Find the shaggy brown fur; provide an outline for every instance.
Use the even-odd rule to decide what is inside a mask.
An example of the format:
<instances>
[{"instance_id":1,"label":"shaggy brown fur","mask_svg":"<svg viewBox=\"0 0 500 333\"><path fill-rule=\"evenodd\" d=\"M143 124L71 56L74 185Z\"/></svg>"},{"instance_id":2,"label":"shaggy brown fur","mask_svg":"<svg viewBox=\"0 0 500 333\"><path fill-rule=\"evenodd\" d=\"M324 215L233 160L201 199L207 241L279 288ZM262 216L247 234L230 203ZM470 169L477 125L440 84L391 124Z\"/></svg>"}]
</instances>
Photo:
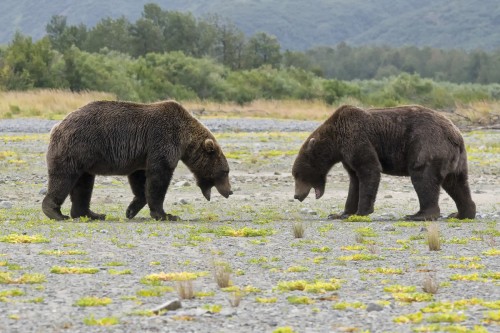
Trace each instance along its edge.
<instances>
[{"instance_id":1,"label":"shaggy brown fur","mask_svg":"<svg viewBox=\"0 0 500 333\"><path fill-rule=\"evenodd\" d=\"M459 212L453 215L460 219L475 218L476 208L471 198L468 182L467 159L463 139L459 131L448 119L434 111L420 106L405 106L392 108L363 110L352 106L342 106L328 119L312 133L301 148L293 166L292 172L295 179L295 198L301 201L306 198L311 188L315 188L316 198L320 198L324 193L327 173L334 164L342 162L350 177L349 191L342 218L353 214L364 215L372 214L380 179L382 173L399 176L409 176L417 193L420 205L420 211L406 218L414 220L434 220L440 216L438 201L441 185L455 202ZM332 214L332 219L339 216Z\"/></svg>"},{"instance_id":2,"label":"shaggy brown fur","mask_svg":"<svg viewBox=\"0 0 500 333\"><path fill-rule=\"evenodd\" d=\"M179 104L173 101L167 101L150 104L140 104L125 102L99 101L90 103L71 113L60 123L52 129L47 155L48 175L48 191L42 205L43 212L50 218L59 220L69 218L61 213L61 206L69 194L72 202L71 217L75 218L85 216L94 219L104 219L104 215L92 212L89 208L95 175L127 175L134 197L126 212L127 218L132 218L148 203L152 218L174 220L178 218L163 211L163 202L174 170L180 159L192 171L204 196L209 200L211 189L214 185L222 196L227 197L232 193L228 178L229 166L223 153L210 131L190 114Z\"/></svg>"}]
</instances>

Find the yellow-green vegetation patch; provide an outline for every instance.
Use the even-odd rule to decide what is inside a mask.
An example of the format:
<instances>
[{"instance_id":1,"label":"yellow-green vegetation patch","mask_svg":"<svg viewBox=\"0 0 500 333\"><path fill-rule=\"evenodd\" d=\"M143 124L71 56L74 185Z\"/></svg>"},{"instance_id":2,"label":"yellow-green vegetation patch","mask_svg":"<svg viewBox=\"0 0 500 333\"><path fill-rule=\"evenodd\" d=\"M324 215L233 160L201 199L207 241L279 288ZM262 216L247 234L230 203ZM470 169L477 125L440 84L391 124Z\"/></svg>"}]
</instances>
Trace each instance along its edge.
<instances>
[{"instance_id":1,"label":"yellow-green vegetation patch","mask_svg":"<svg viewBox=\"0 0 500 333\"><path fill-rule=\"evenodd\" d=\"M270 229L254 229L249 227L245 227L240 229L233 229L232 227L224 226L213 230L215 234L220 236L239 237L250 237L269 236L274 234L276 230Z\"/></svg>"},{"instance_id":2,"label":"yellow-green vegetation patch","mask_svg":"<svg viewBox=\"0 0 500 333\"><path fill-rule=\"evenodd\" d=\"M11 289L9 290L4 290L0 291L0 302L8 302L9 300L8 296L9 297L12 297L21 296L25 295L24 291L20 289Z\"/></svg>"},{"instance_id":3,"label":"yellow-green vegetation patch","mask_svg":"<svg viewBox=\"0 0 500 333\"><path fill-rule=\"evenodd\" d=\"M101 298L93 296L87 296L79 299L75 302L76 307L77 306L84 307L90 307L105 306L112 303L112 299L107 297Z\"/></svg>"},{"instance_id":4,"label":"yellow-green vegetation patch","mask_svg":"<svg viewBox=\"0 0 500 333\"><path fill-rule=\"evenodd\" d=\"M32 303L37 304L42 303L46 300L42 297L38 297L24 301L27 303Z\"/></svg>"},{"instance_id":5,"label":"yellow-green vegetation patch","mask_svg":"<svg viewBox=\"0 0 500 333\"><path fill-rule=\"evenodd\" d=\"M302 266L291 266L285 271L293 273L298 272L305 272L309 271L309 268Z\"/></svg>"},{"instance_id":6,"label":"yellow-green vegetation patch","mask_svg":"<svg viewBox=\"0 0 500 333\"><path fill-rule=\"evenodd\" d=\"M500 249L494 248L492 248L482 252L482 254L490 256L500 256Z\"/></svg>"},{"instance_id":7,"label":"yellow-green vegetation patch","mask_svg":"<svg viewBox=\"0 0 500 333\"><path fill-rule=\"evenodd\" d=\"M195 297L200 298L207 297L211 297L215 295L215 292L213 291L198 291L200 292L195 292L194 295Z\"/></svg>"},{"instance_id":8,"label":"yellow-green vegetation patch","mask_svg":"<svg viewBox=\"0 0 500 333\"><path fill-rule=\"evenodd\" d=\"M478 273L475 273L471 274L453 274L450 278L450 280L455 281L486 281L485 279L481 278L479 274Z\"/></svg>"},{"instance_id":9,"label":"yellow-green vegetation patch","mask_svg":"<svg viewBox=\"0 0 500 333\"><path fill-rule=\"evenodd\" d=\"M361 228L356 228L355 231L358 234L364 237L376 237L379 235L370 227L359 227Z\"/></svg>"},{"instance_id":10,"label":"yellow-green vegetation patch","mask_svg":"<svg viewBox=\"0 0 500 333\"><path fill-rule=\"evenodd\" d=\"M156 286L149 288L145 289L141 289L136 292L136 295L142 297L158 297L168 292L173 292L175 288L168 286Z\"/></svg>"},{"instance_id":11,"label":"yellow-green vegetation patch","mask_svg":"<svg viewBox=\"0 0 500 333\"><path fill-rule=\"evenodd\" d=\"M395 293L408 293L415 292L416 290L416 286L412 286L394 285L388 285L390 286L385 286L383 290L386 292Z\"/></svg>"},{"instance_id":12,"label":"yellow-green vegetation patch","mask_svg":"<svg viewBox=\"0 0 500 333\"><path fill-rule=\"evenodd\" d=\"M352 215L342 221L349 222L370 222L372 221L370 217L368 216L366 216Z\"/></svg>"},{"instance_id":13,"label":"yellow-green vegetation patch","mask_svg":"<svg viewBox=\"0 0 500 333\"><path fill-rule=\"evenodd\" d=\"M327 282L325 281L315 281L311 283L307 283L305 288L304 291L312 293L324 293L328 291L333 291L337 290L341 288L341 281L337 279L329 279L331 280Z\"/></svg>"},{"instance_id":14,"label":"yellow-green vegetation patch","mask_svg":"<svg viewBox=\"0 0 500 333\"><path fill-rule=\"evenodd\" d=\"M473 262L468 262L470 263L465 263L449 264L448 267L451 268L466 269L468 270L481 269L485 268L485 265Z\"/></svg>"},{"instance_id":15,"label":"yellow-green vegetation patch","mask_svg":"<svg viewBox=\"0 0 500 333\"><path fill-rule=\"evenodd\" d=\"M421 224L416 223L418 222L404 221L400 221L395 223L394 222L394 226L399 227L417 227Z\"/></svg>"},{"instance_id":16,"label":"yellow-green vegetation patch","mask_svg":"<svg viewBox=\"0 0 500 333\"><path fill-rule=\"evenodd\" d=\"M91 326L111 326L119 324L119 319L116 317L111 317L95 318L93 314L90 315L90 316L83 319L83 323L86 325Z\"/></svg>"},{"instance_id":17,"label":"yellow-green vegetation patch","mask_svg":"<svg viewBox=\"0 0 500 333\"><path fill-rule=\"evenodd\" d=\"M11 243L16 244L37 243L47 243L50 241L41 235L31 235L33 236L14 233L15 234L11 234L4 236L0 237L0 242Z\"/></svg>"},{"instance_id":18,"label":"yellow-green vegetation patch","mask_svg":"<svg viewBox=\"0 0 500 333\"><path fill-rule=\"evenodd\" d=\"M80 250L65 250L67 251L59 250L44 250L40 252L39 253L39 254L44 255L62 256L67 255L86 255L87 253L86 251Z\"/></svg>"},{"instance_id":19,"label":"yellow-green vegetation patch","mask_svg":"<svg viewBox=\"0 0 500 333\"><path fill-rule=\"evenodd\" d=\"M432 323L438 323L443 322L452 323L461 322L465 320L466 318L465 314L457 313L435 313L425 318L426 321Z\"/></svg>"},{"instance_id":20,"label":"yellow-green vegetation patch","mask_svg":"<svg viewBox=\"0 0 500 333\"><path fill-rule=\"evenodd\" d=\"M398 316L392 320L396 323L404 324L411 323L419 323L423 321L424 317L423 313L419 312L415 313Z\"/></svg>"},{"instance_id":21,"label":"yellow-green vegetation patch","mask_svg":"<svg viewBox=\"0 0 500 333\"><path fill-rule=\"evenodd\" d=\"M481 276L482 278L496 280L500 280L500 272L485 272L487 273L482 273Z\"/></svg>"},{"instance_id":22,"label":"yellow-green vegetation patch","mask_svg":"<svg viewBox=\"0 0 500 333\"><path fill-rule=\"evenodd\" d=\"M360 269L361 274L362 273L375 274L397 275L399 275L403 274L403 270L400 268L380 267L375 267L377 268L369 269Z\"/></svg>"},{"instance_id":23,"label":"yellow-green vegetation patch","mask_svg":"<svg viewBox=\"0 0 500 333\"><path fill-rule=\"evenodd\" d=\"M220 305L215 304L211 305L210 304L206 304L201 307L211 313L218 313L222 310L222 306Z\"/></svg>"},{"instance_id":24,"label":"yellow-green vegetation patch","mask_svg":"<svg viewBox=\"0 0 500 333\"><path fill-rule=\"evenodd\" d=\"M90 260L88 259L67 259L63 261L66 262L64 263L71 265L81 264L85 264L90 263Z\"/></svg>"},{"instance_id":25,"label":"yellow-green vegetation patch","mask_svg":"<svg viewBox=\"0 0 500 333\"><path fill-rule=\"evenodd\" d=\"M424 293L412 292L414 293L406 293L402 292L404 293L393 293L392 295L394 299L400 302L408 303L417 302L422 302L431 301L433 300L433 296L432 294Z\"/></svg>"},{"instance_id":26,"label":"yellow-green vegetation patch","mask_svg":"<svg viewBox=\"0 0 500 333\"><path fill-rule=\"evenodd\" d=\"M372 254L364 253L357 253L356 254L345 256L341 256L336 258L339 260L344 261L363 261L378 260L382 260L382 258L380 256Z\"/></svg>"},{"instance_id":27,"label":"yellow-green vegetation patch","mask_svg":"<svg viewBox=\"0 0 500 333\"><path fill-rule=\"evenodd\" d=\"M312 293L324 293L328 291L334 291L340 289L341 285L341 281L337 279L332 279L328 282L324 281L320 281L308 282L304 280L282 281L278 282L277 289L283 291L292 291L296 290L309 292Z\"/></svg>"},{"instance_id":28,"label":"yellow-green vegetation patch","mask_svg":"<svg viewBox=\"0 0 500 333\"><path fill-rule=\"evenodd\" d=\"M307 285L307 281L305 280L295 280L291 281L282 281L278 282L277 288L278 290L287 291L292 291L296 290L303 291Z\"/></svg>"},{"instance_id":29,"label":"yellow-green vegetation patch","mask_svg":"<svg viewBox=\"0 0 500 333\"><path fill-rule=\"evenodd\" d=\"M329 246L324 246L322 247L316 248L312 248L311 251L313 252L322 253L326 253L331 251L331 248L327 247Z\"/></svg>"},{"instance_id":30,"label":"yellow-green vegetation patch","mask_svg":"<svg viewBox=\"0 0 500 333\"><path fill-rule=\"evenodd\" d=\"M323 263L326 259L326 257L322 256L318 256L313 258L312 257L312 262L315 264L319 264Z\"/></svg>"},{"instance_id":31,"label":"yellow-green vegetation patch","mask_svg":"<svg viewBox=\"0 0 500 333\"><path fill-rule=\"evenodd\" d=\"M160 313L156 313L151 310L136 310L130 313L130 314L135 316L150 317L155 316L159 314L161 314L161 311Z\"/></svg>"},{"instance_id":32,"label":"yellow-green vegetation patch","mask_svg":"<svg viewBox=\"0 0 500 333\"><path fill-rule=\"evenodd\" d=\"M500 310L498 311L487 311L484 317L484 322L490 324L500 324Z\"/></svg>"},{"instance_id":33,"label":"yellow-green vegetation patch","mask_svg":"<svg viewBox=\"0 0 500 333\"><path fill-rule=\"evenodd\" d=\"M348 246L343 246L342 245L341 250L348 251L360 251L366 249L366 246L362 245L350 245Z\"/></svg>"},{"instance_id":34,"label":"yellow-green vegetation patch","mask_svg":"<svg viewBox=\"0 0 500 333\"><path fill-rule=\"evenodd\" d=\"M19 166L27 163L25 162L27 161L22 160L16 152L10 151L0 151L0 162L3 161L10 165Z\"/></svg>"},{"instance_id":35,"label":"yellow-green vegetation patch","mask_svg":"<svg viewBox=\"0 0 500 333\"><path fill-rule=\"evenodd\" d=\"M293 295L295 296L291 296L287 297L287 301L291 304L313 304L314 302L315 301L306 296L299 296Z\"/></svg>"},{"instance_id":36,"label":"yellow-green vegetation patch","mask_svg":"<svg viewBox=\"0 0 500 333\"><path fill-rule=\"evenodd\" d=\"M496 309L500 310L500 300L492 301L487 301L481 300L480 304L485 307L492 309Z\"/></svg>"},{"instance_id":37,"label":"yellow-green vegetation patch","mask_svg":"<svg viewBox=\"0 0 500 333\"><path fill-rule=\"evenodd\" d=\"M271 303L275 303L277 302L277 298L275 297L265 298L261 297L257 297L255 302L267 304Z\"/></svg>"},{"instance_id":38,"label":"yellow-green vegetation patch","mask_svg":"<svg viewBox=\"0 0 500 333\"><path fill-rule=\"evenodd\" d=\"M160 272L161 273L157 273L151 274L146 276L145 279L151 281L184 281L197 279L197 278L205 276L209 273L207 272L174 272L170 273Z\"/></svg>"},{"instance_id":39,"label":"yellow-green vegetation patch","mask_svg":"<svg viewBox=\"0 0 500 333\"><path fill-rule=\"evenodd\" d=\"M17 278L12 277L12 274L9 272L1 272L0 270L0 284L37 284L42 283L46 281L46 279L45 275L37 273L27 273Z\"/></svg>"},{"instance_id":40,"label":"yellow-green vegetation patch","mask_svg":"<svg viewBox=\"0 0 500 333\"><path fill-rule=\"evenodd\" d=\"M298 150L261 150L259 154L265 158L283 156L293 156L298 154Z\"/></svg>"},{"instance_id":41,"label":"yellow-green vegetation patch","mask_svg":"<svg viewBox=\"0 0 500 333\"><path fill-rule=\"evenodd\" d=\"M367 306L364 303L360 302L338 302L333 305L332 308L336 310L345 310L349 308L354 309L366 309Z\"/></svg>"},{"instance_id":42,"label":"yellow-green vegetation patch","mask_svg":"<svg viewBox=\"0 0 500 333\"><path fill-rule=\"evenodd\" d=\"M271 333L295 333L295 332L292 327L288 326L283 326L285 327L279 327L272 331L274 332Z\"/></svg>"},{"instance_id":43,"label":"yellow-green vegetation patch","mask_svg":"<svg viewBox=\"0 0 500 333\"><path fill-rule=\"evenodd\" d=\"M467 238L463 238L453 237L444 241L446 242L444 243L453 244L463 244L461 245L468 244L468 240Z\"/></svg>"},{"instance_id":44,"label":"yellow-green vegetation patch","mask_svg":"<svg viewBox=\"0 0 500 333\"><path fill-rule=\"evenodd\" d=\"M446 222L453 223L467 223L476 222L476 220L472 219L467 219L469 218L464 219L452 218L448 218L447 217Z\"/></svg>"},{"instance_id":45,"label":"yellow-green vegetation patch","mask_svg":"<svg viewBox=\"0 0 500 333\"><path fill-rule=\"evenodd\" d=\"M420 332L424 333L433 332L438 332L459 333L488 333L488 330L484 327L476 325L471 329L465 326L457 325L447 325L435 324L432 324L413 328L413 332Z\"/></svg>"},{"instance_id":46,"label":"yellow-green vegetation patch","mask_svg":"<svg viewBox=\"0 0 500 333\"><path fill-rule=\"evenodd\" d=\"M50 271L51 273L58 274L94 274L100 271L98 268L88 267L71 267L57 266L53 266Z\"/></svg>"},{"instance_id":47,"label":"yellow-green vegetation patch","mask_svg":"<svg viewBox=\"0 0 500 333\"><path fill-rule=\"evenodd\" d=\"M330 231L334 228L334 224L333 223L329 223L329 224L322 226L318 227L318 231L320 234L324 234ZM302 241L306 241L308 240L304 240Z\"/></svg>"},{"instance_id":48,"label":"yellow-green vegetation patch","mask_svg":"<svg viewBox=\"0 0 500 333\"><path fill-rule=\"evenodd\" d=\"M27 135L4 135L0 136L0 141L2 141L6 143L13 142L34 141L48 141L49 135L47 134L29 134Z\"/></svg>"},{"instance_id":49,"label":"yellow-green vegetation patch","mask_svg":"<svg viewBox=\"0 0 500 333\"><path fill-rule=\"evenodd\" d=\"M113 261L106 263L103 265L113 267L123 266L127 265L125 263L117 261Z\"/></svg>"},{"instance_id":50,"label":"yellow-green vegetation patch","mask_svg":"<svg viewBox=\"0 0 500 333\"><path fill-rule=\"evenodd\" d=\"M249 285L242 288L238 286L228 286L230 287L221 288L221 291L226 292L230 292L249 293L257 293L261 291L259 288Z\"/></svg>"},{"instance_id":51,"label":"yellow-green vegetation patch","mask_svg":"<svg viewBox=\"0 0 500 333\"><path fill-rule=\"evenodd\" d=\"M110 269L108 272L109 274L114 275L127 275L132 274L132 271L129 269L122 270Z\"/></svg>"}]
</instances>

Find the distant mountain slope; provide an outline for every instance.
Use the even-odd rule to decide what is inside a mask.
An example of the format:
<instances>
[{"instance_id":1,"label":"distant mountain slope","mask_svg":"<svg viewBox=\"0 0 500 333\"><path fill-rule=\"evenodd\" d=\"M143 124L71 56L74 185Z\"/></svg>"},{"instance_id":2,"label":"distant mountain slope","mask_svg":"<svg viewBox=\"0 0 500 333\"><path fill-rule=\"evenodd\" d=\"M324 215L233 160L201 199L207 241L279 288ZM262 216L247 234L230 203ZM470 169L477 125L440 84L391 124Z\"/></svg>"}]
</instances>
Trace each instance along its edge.
<instances>
[{"instance_id":1,"label":"distant mountain slope","mask_svg":"<svg viewBox=\"0 0 500 333\"><path fill-rule=\"evenodd\" d=\"M216 13L231 19L247 34L263 31L277 36L284 49L306 49L318 45L334 45L343 41L356 45L373 44L430 46L443 48L486 49L495 49L500 47L500 1L496 0L309 0L159 0L155 1L147 0L126 1L122 0L57 0L1 0L0 5L0 45L10 41L15 31L18 30L37 39L45 35L45 27L51 16L56 14L67 16L70 24L83 23L88 26L94 26L101 18L125 16L133 22L140 16L144 3L157 2L163 9L190 11L199 16L209 13Z\"/></svg>"}]
</instances>

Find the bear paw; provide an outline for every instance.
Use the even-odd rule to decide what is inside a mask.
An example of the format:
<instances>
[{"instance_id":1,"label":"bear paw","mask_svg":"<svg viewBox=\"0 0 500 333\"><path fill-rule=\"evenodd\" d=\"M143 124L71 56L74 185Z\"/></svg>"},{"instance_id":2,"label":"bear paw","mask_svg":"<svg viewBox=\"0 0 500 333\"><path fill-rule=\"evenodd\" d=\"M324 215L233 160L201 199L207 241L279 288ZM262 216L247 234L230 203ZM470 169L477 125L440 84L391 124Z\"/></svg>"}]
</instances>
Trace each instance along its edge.
<instances>
[{"instance_id":1,"label":"bear paw","mask_svg":"<svg viewBox=\"0 0 500 333\"><path fill-rule=\"evenodd\" d=\"M157 212L151 211L151 217L155 219L156 220L162 220L175 221L179 221L180 219L178 216L170 214L166 214L165 212Z\"/></svg>"}]
</instances>

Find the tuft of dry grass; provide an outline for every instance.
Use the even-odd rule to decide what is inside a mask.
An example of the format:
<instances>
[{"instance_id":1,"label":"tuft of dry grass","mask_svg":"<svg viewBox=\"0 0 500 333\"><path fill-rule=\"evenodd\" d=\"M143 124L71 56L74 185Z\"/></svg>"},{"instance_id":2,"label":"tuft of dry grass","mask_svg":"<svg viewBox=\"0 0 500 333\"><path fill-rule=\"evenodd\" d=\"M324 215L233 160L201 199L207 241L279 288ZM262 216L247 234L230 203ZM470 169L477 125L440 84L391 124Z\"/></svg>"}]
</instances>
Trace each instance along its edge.
<instances>
[{"instance_id":1,"label":"tuft of dry grass","mask_svg":"<svg viewBox=\"0 0 500 333\"><path fill-rule=\"evenodd\" d=\"M303 238L305 233L305 229L303 223L301 222L297 222L293 224L293 232L294 238Z\"/></svg>"},{"instance_id":2,"label":"tuft of dry grass","mask_svg":"<svg viewBox=\"0 0 500 333\"><path fill-rule=\"evenodd\" d=\"M194 298L195 295L193 285L193 281L191 280L186 280L182 281L176 281L176 289L180 299L190 299Z\"/></svg>"},{"instance_id":3,"label":"tuft of dry grass","mask_svg":"<svg viewBox=\"0 0 500 333\"><path fill-rule=\"evenodd\" d=\"M238 307L243 297L243 293L240 291L236 291L232 293L231 292L231 297L227 299L232 307Z\"/></svg>"},{"instance_id":4,"label":"tuft of dry grass","mask_svg":"<svg viewBox=\"0 0 500 333\"><path fill-rule=\"evenodd\" d=\"M380 250L378 248L375 244L368 244L366 247L369 253L374 254L379 254Z\"/></svg>"},{"instance_id":5,"label":"tuft of dry grass","mask_svg":"<svg viewBox=\"0 0 500 333\"><path fill-rule=\"evenodd\" d=\"M8 91L0 92L0 118L38 117L49 119L61 119L70 112L92 101L99 100L116 100L116 96L110 93L86 91L80 92L74 92L61 90L47 89L39 89L41 90L19 91Z\"/></svg>"},{"instance_id":6,"label":"tuft of dry grass","mask_svg":"<svg viewBox=\"0 0 500 333\"><path fill-rule=\"evenodd\" d=\"M423 284L422 288L424 292L431 294L436 294L439 288L439 284L437 280L435 272L433 272L428 274L424 277Z\"/></svg>"},{"instance_id":7,"label":"tuft of dry grass","mask_svg":"<svg viewBox=\"0 0 500 333\"><path fill-rule=\"evenodd\" d=\"M432 223L428 225L427 230L427 241L429 248L430 251L437 251L441 250L441 244L439 228L437 223Z\"/></svg>"},{"instance_id":8,"label":"tuft of dry grass","mask_svg":"<svg viewBox=\"0 0 500 333\"><path fill-rule=\"evenodd\" d=\"M361 244L365 242L365 239L363 235L359 233L356 233L355 236L355 240L357 243L361 243Z\"/></svg>"},{"instance_id":9,"label":"tuft of dry grass","mask_svg":"<svg viewBox=\"0 0 500 333\"><path fill-rule=\"evenodd\" d=\"M230 278L231 276L231 269L228 263L222 262L214 262L214 278L217 284L220 288L226 288L230 286L231 284Z\"/></svg>"}]
</instances>

